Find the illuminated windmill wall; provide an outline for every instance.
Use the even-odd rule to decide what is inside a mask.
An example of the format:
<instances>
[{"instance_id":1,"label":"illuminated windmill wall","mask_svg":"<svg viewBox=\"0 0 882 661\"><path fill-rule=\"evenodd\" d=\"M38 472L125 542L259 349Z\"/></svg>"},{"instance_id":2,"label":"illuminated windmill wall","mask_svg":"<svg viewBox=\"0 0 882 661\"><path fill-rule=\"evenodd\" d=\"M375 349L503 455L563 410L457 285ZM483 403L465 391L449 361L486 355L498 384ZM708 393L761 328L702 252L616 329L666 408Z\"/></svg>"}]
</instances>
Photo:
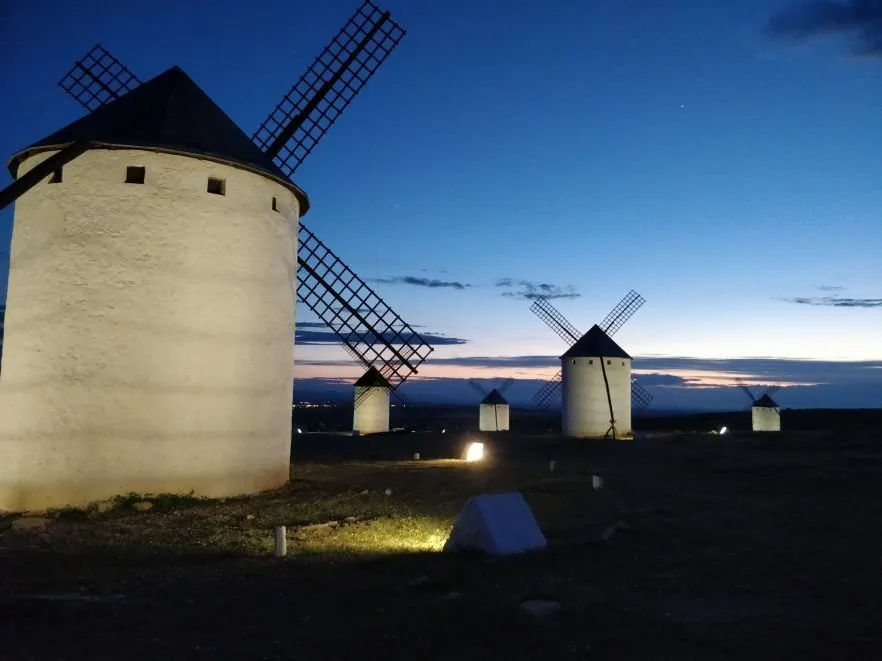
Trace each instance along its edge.
<instances>
[{"instance_id":1,"label":"illuminated windmill wall","mask_svg":"<svg viewBox=\"0 0 882 661\"><path fill-rule=\"evenodd\" d=\"M651 404L652 396L631 376L631 357L611 338L646 301L632 290L607 316L600 325L595 325L583 335L546 299L538 297L529 308L569 344L569 349L561 357L561 371L541 388L533 400L539 407L547 407L558 391L562 390L562 431L565 436L578 437L617 437L632 434L632 399L641 410Z\"/></svg>"},{"instance_id":2,"label":"illuminated windmill wall","mask_svg":"<svg viewBox=\"0 0 882 661\"><path fill-rule=\"evenodd\" d=\"M309 209L307 197L289 178L402 38L405 31L368 1L354 14L250 139L177 66L144 83L99 46L78 62L60 84L92 113L13 156L9 166L16 181L0 193L0 208L16 201L0 399L0 509L34 509L86 502L124 492L192 492L209 496L233 495L278 486L288 479L295 295L308 305L337 335L346 350L367 368L374 366L397 388L433 350L298 219Z\"/></svg>"}]
</instances>

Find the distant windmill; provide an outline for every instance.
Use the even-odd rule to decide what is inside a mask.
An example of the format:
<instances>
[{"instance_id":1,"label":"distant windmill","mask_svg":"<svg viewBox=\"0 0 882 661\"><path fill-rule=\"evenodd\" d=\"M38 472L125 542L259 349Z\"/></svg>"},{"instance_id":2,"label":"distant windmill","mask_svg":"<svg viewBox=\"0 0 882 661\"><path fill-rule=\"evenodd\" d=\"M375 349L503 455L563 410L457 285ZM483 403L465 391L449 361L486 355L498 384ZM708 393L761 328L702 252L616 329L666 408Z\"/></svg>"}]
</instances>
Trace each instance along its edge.
<instances>
[{"instance_id":1,"label":"distant windmill","mask_svg":"<svg viewBox=\"0 0 882 661\"><path fill-rule=\"evenodd\" d=\"M370 434L388 432L390 427L390 394L392 390L390 383L376 368L372 367L354 383L354 390L353 431L362 434Z\"/></svg>"},{"instance_id":2,"label":"distant windmill","mask_svg":"<svg viewBox=\"0 0 882 661\"><path fill-rule=\"evenodd\" d=\"M287 479L290 437L290 373L294 311L291 282L298 280L297 295L338 337L347 351L368 370L375 368L394 390L416 371L433 349L298 219L309 209L309 199L289 178L406 34L388 13L365 1L250 138L177 66L144 83L98 44L58 84L91 113L12 156L9 167L16 180L0 193L0 209L16 201L3 378L11 390L5 405L18 409L13 476L0 469L0 488L6 480L37 485L11 507L0 496L0 508L38 509L112 495L90 491L111 484L126 491L195 490L204 495L228 495L278 486ZM71 440L57 458L58 476L46 468L32 436L52 442L53 434ZM65 319L34 333L33 318ZM35 381L41 384L15 400L16 386ZM142 455L139 443L170 443ZM201 440L218 437L218 447L207 453ZM146 392L128 393L139 374ZM104 475L105 457L113 455L114 470ZM85 483L70 485L71 466ZM104 455L99 438L113 444Z\"/></svg>"},{"instance_id":3,"label":"distant windmill","mask_svg":"<svg viewBox=\"0 0 882 661\"><path fill-rule=\"evenodd\" d=\"M599 325L595 325L583 336L546 298L538 297L529 308L566 342L569 348L561 357L562 370L544 385L533 399L537 406L547 409L551 399L563 384L562 407L562 430L564 435L576 437L618 436L631 434L632 402L640 410L648 408L653 396L631 377L631 357L611 338L646 301L632 289Z\"/></svg>"},{"instance_id":4,"label":"distant windmill","mask_svg":"<svg viewBox=\"0 0 882 661\"><path fill-rule=\"evenodd\" d=\"M510 407L504 396L505 391L514 383L514 379L510 378L505 380L497 387L488 392L478 381L470 378L468 382L483 398L479 406L479 431L510 431Z\"/></svg>"},{"instance_id":5,"label":"distant windmill","mask_svg":"<svg viewBox=\"0 0 882 661\"><path fill-rule=\"evenodd\" d=\"M769 395L780 389L780 386L772 386L766 389L761 396L757 398L746 384L739 378L734 379L738 385L746 394L751 401L752 423L752 430L762 432L781 432L781 424L780 407Z\"/></svg>"}]
</instances>

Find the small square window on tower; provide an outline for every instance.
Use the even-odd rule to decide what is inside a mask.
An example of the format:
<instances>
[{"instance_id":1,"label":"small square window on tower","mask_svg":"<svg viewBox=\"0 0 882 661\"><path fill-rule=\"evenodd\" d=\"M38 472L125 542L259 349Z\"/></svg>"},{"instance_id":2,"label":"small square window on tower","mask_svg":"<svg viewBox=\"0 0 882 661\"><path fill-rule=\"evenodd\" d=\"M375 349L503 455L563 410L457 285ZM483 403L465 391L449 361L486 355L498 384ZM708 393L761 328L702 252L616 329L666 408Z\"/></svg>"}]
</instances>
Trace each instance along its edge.
<instances>
[{"instance_id":1,"label":"small square window on tower","mask_svg":"<svg viewBox=\"0 0 882 661\"><path fill-rule=\"evenodd\" d=\"M58 167L52 174L49 180L49 183L62 183L62 167Z\"/></svg>"},{"instance_id":2,"label":"small square window on tower","mask_svg":"<svg viewBox=\"0 0 882 661\"><path fill-rule=\"evenodd\" d=\"M143 166L127 166L126 173L125 183L136 184L144 184L145 180L146 168Z\"/></svg>"},{"instance_id":3,"label":"small square window on tower","mask_svg":"<svg viewBox=\"0 0 882 661\"><path fill-rule=\"evenodd\" d=\"M278 212L277 199L276 197L272 197L272 210Z\"/></svg>"},{"instance_id":4,"label":"small square window on tower","mask_svg":"<svg viewBox=\"0 0 882 661\"><path fill-rule=\"evenodd\" d=\"M607 360L607 365L611 365L611 360Z\"/></svg>"},{"instance_id":5,"label":"small square window on tower","mask_svg":"<svg viewBox=\"0 0 882 661\"><path fill-rule=\"evenodd\" d=\"M593 365L593 359L589 359L589 365Z\"/></svg>"},{"instance_id":6,"label":"small square window on tower","mask_svg":"<svg viewBox=\"0 0 882 661\"><path fill-rule=\"evenodd\" d=\"M221 195L225 195L225 180L216 178L209 177L207 185L207 192L212 194Z\"/></svg>"}]
</instances>

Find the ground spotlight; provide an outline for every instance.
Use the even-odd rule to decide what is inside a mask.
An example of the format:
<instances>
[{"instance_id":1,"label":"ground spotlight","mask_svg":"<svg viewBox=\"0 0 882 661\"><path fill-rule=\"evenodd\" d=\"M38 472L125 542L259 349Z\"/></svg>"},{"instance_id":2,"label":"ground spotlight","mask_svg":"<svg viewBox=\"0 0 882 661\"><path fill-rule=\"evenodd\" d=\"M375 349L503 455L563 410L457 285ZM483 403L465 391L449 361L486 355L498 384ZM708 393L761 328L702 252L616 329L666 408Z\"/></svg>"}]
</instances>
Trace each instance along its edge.
<instances>
[{"instance_id":1,"label":"ground spotlight","mask_svg":"<svg viewBox=\"0 0 882 661\"><path fill-rule=\"evenodd\" d=\"M484 457L484 444L480 442L473 442L468 445L465 457L465 461L470 462L474 462L482 460Z\"/></svg>"}]
</instances>

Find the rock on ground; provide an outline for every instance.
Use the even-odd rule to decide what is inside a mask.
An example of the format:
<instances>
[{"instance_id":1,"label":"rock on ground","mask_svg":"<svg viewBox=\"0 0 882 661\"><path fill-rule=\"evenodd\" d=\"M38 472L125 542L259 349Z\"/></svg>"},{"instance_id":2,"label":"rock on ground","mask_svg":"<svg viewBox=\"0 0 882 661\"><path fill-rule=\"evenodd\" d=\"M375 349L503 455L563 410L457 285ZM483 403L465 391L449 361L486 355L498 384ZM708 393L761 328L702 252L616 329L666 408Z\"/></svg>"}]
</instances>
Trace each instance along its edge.
<instances>
[{"instance_id":1,"label":"rock on ground","mask_svg":"<svg viewBox=\"0 0 882 661\"><path fill-rule=\"evenodd\" d=\"M559 602L547 600L529 600L521 603L520 605L523 610L534 617L542 619L550 617L554 615L560 611L562 607Z\"/></svg>"}]
</instances>

